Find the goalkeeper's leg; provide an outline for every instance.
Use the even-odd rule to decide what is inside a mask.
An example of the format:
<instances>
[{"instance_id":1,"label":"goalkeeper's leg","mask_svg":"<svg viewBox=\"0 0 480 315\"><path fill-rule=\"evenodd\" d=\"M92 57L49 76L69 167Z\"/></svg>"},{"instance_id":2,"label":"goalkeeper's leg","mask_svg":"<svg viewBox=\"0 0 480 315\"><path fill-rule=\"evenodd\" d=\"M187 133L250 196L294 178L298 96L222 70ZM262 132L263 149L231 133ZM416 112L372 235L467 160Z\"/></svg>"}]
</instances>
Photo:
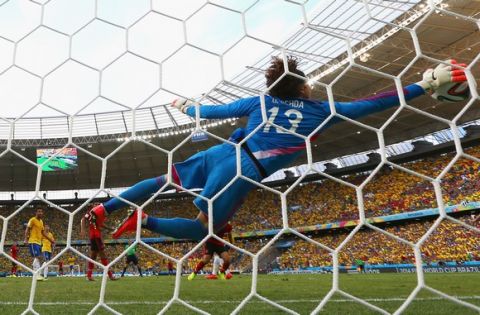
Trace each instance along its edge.
<instances>
[{"instance_id":1,"label":"goalkeeper's leg","mask_svg":"<svg viewBox=\"0 0 480 315\"><path fill-rule=\"evenodd\" d=\"M142 212L141 225L142 227L157 233L179 239L202 240L208 233L208 206L202 198L198 197L194 200L194 203L200 211L196 219L174 218L169 219L152 217ZM236 182L219 197L213 204L213 211L214 229L216 230L222 227L226 224L239 208L244 197L252 187L249 183ZM130 214L114 232L112 235L114 239L117 239L126 232L136 232L137 220L139 211L135 210ZM217 182L213 181L205 186L202 195L206 197L211 197L218 191Z\"/></svg>"},{"instance_id":2,"label":"goalkeeper's leg","mask_svg":"<svg viewBox=\"0 0 480 315\"><path fill-rule=\"evenodd\" d=\"M162 187L166 184L166 175L161 176L144 180L136 184L120 194L119 196L124 199L133 202L146 198L156 192ZM104 210L109 214L124 207L129 205L118 198L113 198L103 204Z\"/></svg>"},{"instance_id":3,"label":"goalkeeper's leg","mask_svg":"<svg viewBox=\"0 0 480 315\"><path fill-rule=\"evenodd\" d=\"M233 158L226 159L226 164L221 167L217 167L215 163L208 163L207 153L203 152L193 156L186 161L181 163L176 163L172 169L177 176L173 176L187 189L198 187L203 187L201 194L202 198L200 196L195 199L194 203L200 211L198 217L194 220L182 218L167 219L150 217L143 213L141 220L142 227L163 235L179 239L201 240L207 235L208 209L208 204L204 198L211 198L227 185L231 179L235 174L234 169L237 161ZM224 226L235 213L244 198L255 186L244 180L238 180L228 187L213 203L213 217L214 229L216 230ZM132 213L117 229L113 234L113 238L117 239L125 232L136 230L138 214L138 210ZM249 177L258 179L256 173ZM165 176L159 178L164 182ZM233 165L233 169L224 166L228 166ZM131 193L129 190L122 194ZM104 205L110 207L109 202ZM111 203L115 203L114 199Z\"/></svg>"},{"instance_id":4,"label":"goalkeeper's leg","mask_svg":"<svg viewBox=\"0 0 480 315\"><path fill-rule=\"evenodd\" d=\"M179 239L183 239L202 240L207 234L207 218L204 213L200 212L197 218L194 220L182 218L175 218L171 219L157 218L149 216L142 212L142 227L157 233ZM132 232L136 231L137 219L139 210L134 210L124 221L112 234L113 238L118 239L123 234L127 232Z\"/></svg>"},{"instance_id":5,"label":"goalkeeper's leg","mask_svg":"<svg viewBox=\"0 0 480 315\"><path fill-rule=\"evenodd\" d=\"M119 196L124 199L133 202L144 199L148 198L166 184L166 175L161 176L144 180L136 184L120 194ZM105 219L105 216L111 213L124 207L128 206L128 204L118 198L115 197L102 204L100 204L91 209L91 212L95 217L98 226L102 226Z\"/></svg>"},{"instance_id":6,"label":"goalkeeper's leg","mask_svg":"<svg viewBox=\"0 0 480 315\"><path fill-rule=\"evenodd\" d=\"M171 170L172 172L172 179L177 185L181 185L187 189L204 187L206 179L205 166L205 161L207 154L205 150L192 156L185 161L180 163L175 163ZM154 193L166 184L166 175L162 175L157 177L145 180L138 183L120 194L119 196L124 199L133 202L150 197ZM113 198L103 204L91 210L99 220L102 222L105 216L128 205L118 198ZM181 176L177 169L178 167L185 173Z\"/></svg>"}]
</instances>

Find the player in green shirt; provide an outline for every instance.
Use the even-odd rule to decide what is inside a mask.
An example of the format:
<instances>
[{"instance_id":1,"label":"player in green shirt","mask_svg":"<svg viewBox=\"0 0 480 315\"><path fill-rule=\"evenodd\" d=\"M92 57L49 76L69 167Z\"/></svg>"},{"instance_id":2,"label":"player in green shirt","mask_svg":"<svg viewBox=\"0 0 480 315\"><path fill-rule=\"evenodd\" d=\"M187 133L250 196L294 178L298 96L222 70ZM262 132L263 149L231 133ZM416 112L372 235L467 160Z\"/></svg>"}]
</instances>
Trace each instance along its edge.
<instances>
[{"instance_id":1,"label":"player in green shirt","mask_svg":"<svg viewBox=\"0 0 480 315\"><path fill-rule=\"evenodd\" d=\"M126 260L126 264L122 272L121 277L124 277L124 274L129 265L132 263L138 268L138 271L141 277L143 277L141 268L139 264L138 263L138 258L136 254L137 246L138 245L135 245L129 248L129 246L131 245L127 244L125 245L125 249L127 249Z\"/></svg>"}]
</instances>

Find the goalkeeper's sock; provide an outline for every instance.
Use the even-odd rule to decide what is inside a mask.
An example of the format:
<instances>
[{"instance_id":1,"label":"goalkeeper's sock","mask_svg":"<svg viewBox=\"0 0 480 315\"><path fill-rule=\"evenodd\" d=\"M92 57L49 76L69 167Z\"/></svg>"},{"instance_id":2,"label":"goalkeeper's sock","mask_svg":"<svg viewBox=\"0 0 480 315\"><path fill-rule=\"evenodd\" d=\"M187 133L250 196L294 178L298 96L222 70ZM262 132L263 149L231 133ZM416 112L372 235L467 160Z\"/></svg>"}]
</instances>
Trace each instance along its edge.
<instances>
[{"instance_id":1,"label":"goalkeeper's sock","mask_svg":"<svg viewBox=\"0 0 480 315\"><path fill-rule=\"evenodd\" d=\"M203 261L200 261L196 266L194 270L194 273L197 274L199 272L204 268L205 264Z\"/></svg>"},{"instance_id":2,"label":"goalkeeper's sock","mask_svg":"<svg viewBox=\"0 0 480 315\"><path fill-rule=\"evenodd\" d=\"M144 225L145 228L154 232L167 236L179 239L183 239L200 240L204 238L207 234L207 230L201 222L197 219L194 220L182 218L171 218L173 219L156 218L148 216Z\"/></svg>"},{"instance_id":3,"label":"goalkeeper's sock","mask_svg":"<svg viewBox=\"0 0 480 315\"><path fill-rule=\"evenodd\" d=\"M157 177L144 180L136 184L120 194L119 196L124 199L133 202L150 197L150 196L156 192L165 185L166 181L165 175ZM108 214L129 205L118 198L113 198L103 204L105 210Z\"/></svg>"},{"instance_id":4,"label":"goalkeeper's sock","mask_svg":"<svg viewBox=\"0 0 480 315\"><path fill-rule=\"evenodd\" d=\"M137 266L139 273L140 277L143 277L142 271L140 266L138 264Z\"/></svg>"}]
</instances>

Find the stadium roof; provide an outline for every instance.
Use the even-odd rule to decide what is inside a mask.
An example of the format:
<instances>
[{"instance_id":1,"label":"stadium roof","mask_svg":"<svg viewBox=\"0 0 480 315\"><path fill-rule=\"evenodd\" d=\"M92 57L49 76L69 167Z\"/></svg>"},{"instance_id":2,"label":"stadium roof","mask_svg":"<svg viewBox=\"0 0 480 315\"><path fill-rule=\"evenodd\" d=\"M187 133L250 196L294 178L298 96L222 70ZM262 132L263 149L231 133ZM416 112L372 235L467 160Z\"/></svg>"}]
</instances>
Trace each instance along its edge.
<instances>
[{"instance_id":1,"label":"stadium roof","mask_svg":"<svg viewBox=\"0 0 480 315\"><path fill-rule=\"evenodd\" d=\"M397 31L386 23L369 19L362 1L327 1L328 5L311 22L318 30L304 28L296 32L284 45L289 53L305 58L303 69L312 76L323 76L319 81L328 83L346 67L344 66L326 76L328 72L346 58L346 45L344 40L328 35L324 32L351 38L351 43L356 53L383 37L375 46L362 55L364 62L357 60L361 65L393 75L400 73L415 56L412 38L406 31ZM16 122L13 131L13 139L40 139L67 138L71 129L73 138L79 137L118 134L127 134L132 131L132 122L134 118L136 131L170 132L192 123L192 119L175 110L170 109L167 104L139 108L133 113L129 110L84 114L80 114L69 119L69 115L57 115L50 117L34 117L41 112L54 112L43 106L42 110L34 110ZM422 50L425 55L443 60L454 53L458 60L471 61L477 56L479 39L477 24L441 14L435 14L427 19L417 31ZM221 83L204 96L203 101L213 103L225 103L243 97L257 94L264 89L264 80L262 71L268 64L270 55L279 53L274 48L271 53L232 79ZM335 100L347 100L362 97L384 90L394 88L393 81L369 74L354 67L334 86ZM369 6L372 16L383 21L398 23L410 19L416 20L422 16L421 10L425 8L419 1L379 2L374 1ZM478 18L480 7L479 2L463 1L453 1L447 9L469 16ZM404 75L403 84L417 81L421 77L417 74L432 64L422 58ZM452 105L434 109L441 116L451 117ZM7 122L0 122L0 139L8 138L9 130ZM323 88L316 88L315 97L326 98ZM434 102L425 102L421 109L431 109ZM99 97L98 102L107 101Z\"/></svg>"},{"instance_id":2,"label":"stadium roof","mask_svg":"<svg viewBox=\"0 0 480 315\"><path fill-rule=\"evenodd\" d=\"M344 40L326 35L323 31L334 32L340 36L349 36L352 40L353 52L358 54L356 60L359 65L394 75L398 74L415 58L416 54L411 36L408 32L385 23L369 19L361 1L329 1L327 8L311 21L319 29L303 28L285 43L288 52L303 57L306 61L303 66L307 73L324 83L329 83L347 67L342 62L346 57ZM17 150L32 161L35 157L34 146L61 146L67 143L68 131L71 127L74 140L90 151L104 157L117 148L124 141L118 141L129 135L133 115L137 133L145 140L168 150L173 148L185 138L185 134L179 132L191 127L191 119L163 105L131 110L81 115L69 120L68 116L35 118L26 116L15 123L13 147L23 147L23 151ZM470 62L476 58L480 49L480 36L477 23L439 12L427 17L415 31L424 55L442 60L452 56L464 62ZM128 144L109 161L106 187L124 187L142 178L166 172L166 157L145 143L137 142ZM374 133L350 123L343 123L326 130L314 145L314 161L319 161L357 152L378 148L378 142ZM364 97L393 88L393 81L384 77L376 75L354 66L343 75L333 87L335 100L348 100ZM263 70L269 61L270 54L230 81L221 83L204 97L213 103L228 102L244 96L254 95L263 89ZM409 110L403 110L385 131L386 144L407 140L448 127L445 123ZM43 189L74 189L98 187L101 165L97 160L81 152L79 158L81 172L61 175L45 174L42 180ZM374 1L369 5L373 17L399 24L405 21L413 21L410 27L421 20L424 5L418 1ZM0 183L0 191L32 190L37 172L11 154L0 160L1 169L10 168ZM437 103L426 96L412 102L412 106L451 120L460 111L464 104ZM441 7L453 12L478 19L480 12L480 2L464 1L447 1L448 6ZM421 72L435 63L420 57L402 77L402 84L419 81ZM218 142L210 137L207 141L184 145L174 156L175 162ZM210 124L208 131L225 138L242 122L233 121L204 122ZM383 124L393 112L387 111L366 118L361 122L377 127ZM459 121L471 121L479 118L478 101ZM314 90L314 97L326 99L325 90L318 85ZM8 135L7 124L0 122L0 138L6 139ZM279 51L272 48L273 54ZM338 18L332 20L332 14Z\"/></svg>"},{"instance_id":3,"label":"stadium roof","mask_svg":"<svg viewBox=\"0 0 480 315\"><path fill-rule=\"evenodd\" d=\"M172 110L163 104L144 106L152 103L149 99L133 113L129 110L106 111L105 108L119 108L133 105L128 103L120 103L116 106L110 106L113 100L101 94L84 110L70 120L68 115L59 112L70 113L63 105L54 106L41 103L16 122L13 134L14 139L43 139L68 137L70 130L73 137L94 136L132 132L132 120L135 119L135 131L160 130L179 127L194 121L176 110ZM343 1L323 1L316 11L321 10L311 21L312 25L320 29L320 31L298 26L298 30L282 45L289 53L304 57L304 72L312 73L320 68L328 69L346 52L345 40L322 33L328 32L337 36L349 37L353 46L370 37L386 25L382 22L369 19L365 7L361 2ZM274 47L266 56L235 77L219 84L206 94L202 101L213 103L223 103L232 101L241 97L257 94L265 88L262 70L269 62L269 56L279 53ZM369 5L374 15L389 23L400 15L413 16L414 10L409 11L417 1L387 2L388 6ZM0 138L9 138L7 124L0 125ZM0 100L9 104L9 97ZM169 90L159 90L167 95ZM52 109L57 107L60 111ZM170 94L171 98L176 96Z\"/></svg>"}]
</instances>

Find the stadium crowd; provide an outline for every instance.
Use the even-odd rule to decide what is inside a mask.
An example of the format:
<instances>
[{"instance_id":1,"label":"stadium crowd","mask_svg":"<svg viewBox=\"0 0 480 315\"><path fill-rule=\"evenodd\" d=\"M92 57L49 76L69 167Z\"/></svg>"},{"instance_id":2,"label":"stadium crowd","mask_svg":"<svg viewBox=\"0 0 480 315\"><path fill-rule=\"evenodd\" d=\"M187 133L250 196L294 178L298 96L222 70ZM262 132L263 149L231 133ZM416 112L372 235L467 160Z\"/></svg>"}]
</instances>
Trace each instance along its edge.
<instances>
[{"instance_id":1,"label":"stadium crowd","mask_svg":"<svg viewBox=\"0 0 480 315\"><path fill-rule=\"evenodd\" d=\"M361 260L368 264L387 264L414 263L413 248L383 233L366 228L359 231L349 240L340 252L339 261L340 265L354 265L357 260ZM443 221L427 239L421 248L424 262L428 263L453 261L454 262L463 262L471 260L480 260L480 237L473 231L450 221ZM282 254L279 259L280 269L292 269L333 265L328 251L310 242L297 239L294 245ZM417 221L396 225L387 226L384 230L411 242L417 242L435 222L431 219L424 221ZM312 239L331 248L336 248L348 235L347 231L332 231L324 235L313 237ZM472 215L463 215L460 220L474 226Z\"/></svg>"},{"instance_id":2,"label":"stadium crowd","mask_svg":"<svg viewBox=\"0 0 480 315\"><path fill-rule=\"evenodd\" d=\"M319 181L298 185L287 197L289 222L292 227L306 226L343 220L358 220L357 200L355 192L352 188L329 179ZM367 217L387 215L428 208L437 207L432 184L420 177L412 175L396 168L383 167L365 187L363 192L365 209ZM358 258L371 263L412 261L411 251L402 244L378 232L362 230L349 242L340 255L340 264L350 264ZM251 193L232 222L235 233L263 230L281 227L280 197L273 193L265 190L256 190ZM442 224L424 245L424 256L433 260L463 260L468 252L478 258L479 238L462 228L458 228L447 222ZM479 170L480 164L470 160L460 159L442 179L443 200L447 204L457 204L467 201L480 201L480 183ZM296 266L321 265L329 264L329 257L326 252L304 241L298 241L277 259L278 264L285 268L292 268ZM194 217L197 212L190 196L178 199L155 201L144 209L149 214L165 217ZM405 168L431 176L437 176L453 158L453 153L402 164ZM6 239L7 243L17 242L22 246L23 234L28 219L33 216L36 207L26 207L9 220ZM46 207L44 222L49 225L57 240L66 240L68 216L57 209ZM431 222L424 221L386 227L387 231L414 241L426 231ZM152 245L173 257L179 258L189 251L195 244L185 242L173 243ZM328 246L333 246L346 236L345 232L332 231L314 239ZM80 239L79 222L87 207L75 215L73 225L72 240ZM342 180L356 184L360 184L368 177L368 173L342 176ZM239 240L242 247L256 251L263 245L261 241ZM165 265L165 261L153 256L141 260L150 267ZM233 260L233 268L241 269L245 268L244 255L237 253ZM109 224L115 227L123 218L126 213L119 211L109 217ZM200 258L201 254L198 250L187 261L187 267L192 268ZM111 257L115 256L123 251L123 246L109 246L107 248ZM8 206L0 207L0 215L6 217L17 209ZM465 150L472 155L480 158L480 146ZM26 249L20 249L20 259L30 265ZM0 270L6 269L4 265L9 263L3 258L0 262ZM143 230L143 237L157 236ZM65 211L74 211L76 206L66 206ZM280 191L287 187L279 187ZM376 248L370 248L374 243Z\"/></svg>"},{"instance_id":3,"label":"stadium crowd","mask_svg":"<svg viewBox=\"0 0 480 315\"><path fill-rule=\"evenodd\" d=\"M362 229L349 240L340 252L339 261L340 265L353 265L358 258L368 264L399 263L414 263L414 257L412 248L383 233L369 229ZM453 261L460 262L471 260L480 260L480 238L471 230L450 221L443 221L426 240L422 247L423 261L428 263ZM264 262L260 261L260 267L266 271L273 268L290 269L296 269L310 267L332 266L331 258L328 251L310 242L286 235L271 246L271 251L266 251L264 257L273 252ZM433 219L386 226L384 230L411 242L417 242L433 224ZM143 246L139 246L137 252L142 268L154 274L168 271L168 260L157 253ZM154 248L174 258L179 259L190 251L196 244L192 242L167 242L161 243L149 244ZM325 232L319 235L311 235L312 239L331 248L335 248L347 237L349 230L338 229ZM245 272L251 270L251 260L249 256L231 249L232 261L231 269ZM244 238L235 240L235 245L254 253L261 249L269 240L265 238ZM190 272L201 258L204 249L200 248L185 260L183 267L184 272ZM124 243L106 246L107 255L113 258L118 256L125 250ZM30 259L27 248L22 248L18 259L28 265ZM4 258L0 260L0 271L8 269L11 264ZM464 215L459 218L466 223L474 225L472 215ZM123 268L125 258L121 258L113 268L118 271ZM77 263L83 271L85 262L83 258L77 257ZM75 254L68 252L60 258L65 264L69 257ZM88 250L87 246L75 246L80 252L87 254ZM283 243L290 243L286 250L281 250ZM60 246L55 249L57 253L64 248Z\"/></svg>"}]
</instances>

